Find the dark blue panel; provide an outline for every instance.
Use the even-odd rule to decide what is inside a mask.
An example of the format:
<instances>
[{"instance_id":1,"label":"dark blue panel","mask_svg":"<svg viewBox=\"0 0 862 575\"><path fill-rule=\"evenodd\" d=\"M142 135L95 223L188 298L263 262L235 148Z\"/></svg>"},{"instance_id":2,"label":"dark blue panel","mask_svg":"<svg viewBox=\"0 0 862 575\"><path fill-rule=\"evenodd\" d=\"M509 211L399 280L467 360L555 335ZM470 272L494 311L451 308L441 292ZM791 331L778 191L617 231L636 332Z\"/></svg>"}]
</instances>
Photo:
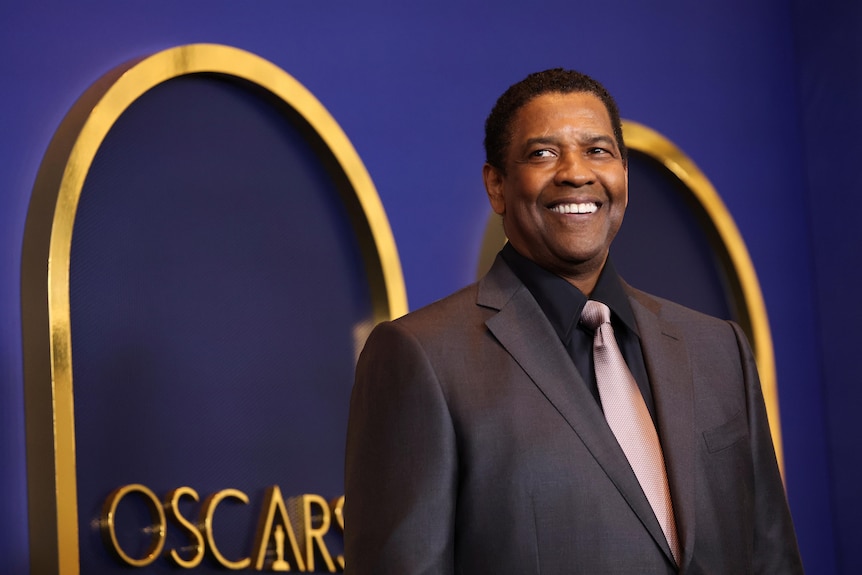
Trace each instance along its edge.
<instances>
[{"instance_id":1,"label":"dark blue panel","mask_svg":"<svg viewBox=\"0 0 862 575\"><path fill-rule=\"evenodd\" d=\"M732 319L733 297L727 290L728 283L718 255L724 248L711 239L712 224L706 219L703 207L698 204L690 191L668 170L658 162L643 153L631 150L629 161L629 202L624 222L612 248L612 256L620 274L635 287L672 300L716 317Z\"/></svg>"},{"instance_id":2,"label":"dark blue panel","mask_svg":"<svg viewBox=\"0 0 862 575\"><path fill-rule=\"evenodd\" d=\"M123 572L109 556L93 523L108 492L122 485L141 482L161 496L179 486L190 486L204 496L229 487L241 490L252 499L248 506L224 504L217 519L220 552L232 560L248 555L265 487L279 484L285 497L313 492L329 499L342 494L343 446L355 353L354 328L371 317L370 294L356 241L336 185L326 169L332 159L317 156L296 119L263 94L246 85L210 76L176 78L148 92L121 117L101 147L83 190L74 229L71 264L71 305L82 573ZM147 572L162 572L171 566L161 558Z\"/></svg>"}]
</instances>

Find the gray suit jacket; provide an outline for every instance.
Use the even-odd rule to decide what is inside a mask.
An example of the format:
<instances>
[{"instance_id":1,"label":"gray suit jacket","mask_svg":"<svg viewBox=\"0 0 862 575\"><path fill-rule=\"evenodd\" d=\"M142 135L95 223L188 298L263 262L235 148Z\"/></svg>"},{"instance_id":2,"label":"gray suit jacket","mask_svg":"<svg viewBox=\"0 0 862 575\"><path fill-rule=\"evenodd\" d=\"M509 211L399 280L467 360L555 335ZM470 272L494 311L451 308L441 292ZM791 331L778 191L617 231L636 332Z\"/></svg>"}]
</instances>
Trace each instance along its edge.
<instances>
[{"instance_id":1,"label":"gray suit jacket","mask_svg":"<svg viewBox=\"0 0 862 575\"><path fill-rule=\"evenodd\" d=\"M641 337L643 352L653 392L682 553L681 565L676 567L655 516L599 408L553 329L528 291L500 257L482 281L394 322L383 323L374 329L358 362L347 440L345 519L345 554L348 573L359 574L663 574L676 573L697 574L802 573L801 561L773 450L754 360L745 338L736 324L715 319L627 287Z\"/></svg>"}]
</instances>

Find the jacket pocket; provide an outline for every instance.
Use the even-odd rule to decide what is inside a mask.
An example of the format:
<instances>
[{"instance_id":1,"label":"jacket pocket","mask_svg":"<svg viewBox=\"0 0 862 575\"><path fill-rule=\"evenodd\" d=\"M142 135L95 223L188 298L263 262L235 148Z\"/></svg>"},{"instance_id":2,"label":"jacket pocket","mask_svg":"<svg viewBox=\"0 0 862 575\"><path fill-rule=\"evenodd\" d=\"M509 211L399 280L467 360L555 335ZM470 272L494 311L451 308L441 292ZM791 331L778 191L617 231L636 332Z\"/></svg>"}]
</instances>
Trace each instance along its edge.
<instances>
[{"instance_id":1,"label":"jacket pocket","mask_svg":"<svg viewBox=\"0 0 862 575\"><path fill-rule=\"evenodd\" d=\"M748 436L748 427L744 412L740 411L725 423L703 432L703 436L707 447L708 452L713 453L723 450L733 445Z\"/></svg>"}]
</instances>

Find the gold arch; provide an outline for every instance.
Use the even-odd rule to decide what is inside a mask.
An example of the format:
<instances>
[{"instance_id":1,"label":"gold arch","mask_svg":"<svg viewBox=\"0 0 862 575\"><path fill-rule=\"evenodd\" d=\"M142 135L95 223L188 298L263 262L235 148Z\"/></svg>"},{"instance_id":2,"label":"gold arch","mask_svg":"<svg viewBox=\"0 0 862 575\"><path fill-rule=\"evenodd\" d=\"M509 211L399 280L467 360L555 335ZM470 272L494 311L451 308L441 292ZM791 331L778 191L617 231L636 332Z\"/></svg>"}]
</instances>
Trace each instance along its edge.
<instances>
[{"instance_id":1,"label":"gold arch","mask_svg":"<svg viewBox=\"0 0 862 575\"><path fill-rule=\"evenodd\" d=\"M299 114L331 152L353 194L342 193L358 239L370 285L374 322L403 315L408 307L401 265L389 223L372 180L348 138L322 104L297 80L267 60L237 48L211 44L193 44L169 49L123 64L102 77L81 96L64 119L50 143L35 182L25 228L22 264L22 301L31 560L31 571L79 574L78 523L69 290L69 272L72 232L79 199L89 168L106 135L125 110L152 87L179 76L206 73L247 81L268 91Z\"/></svg>"},{"instance_id":2,"label":"gold arch","mask_svg":"<svg viewBox=\"0 0 862 575\"><path fill-rule=\"evenodd\" d=\"M657 132L639 123L625 120L623 124L624 137L627 148L649 156L661 164L683 183L704 211L714 229L718 245L713 245L729 276L730 288L734 299L736 317L750 338L757 363L774 446L780 469L784 469L774 352L767 314L760 286L749 253L732 217L715 189L706 177L688 157L669 140ZM476 275L481 275L489 269L497 252L506 240L497 217L492 214L486 227Z\"/></svg>"}]
</instances>

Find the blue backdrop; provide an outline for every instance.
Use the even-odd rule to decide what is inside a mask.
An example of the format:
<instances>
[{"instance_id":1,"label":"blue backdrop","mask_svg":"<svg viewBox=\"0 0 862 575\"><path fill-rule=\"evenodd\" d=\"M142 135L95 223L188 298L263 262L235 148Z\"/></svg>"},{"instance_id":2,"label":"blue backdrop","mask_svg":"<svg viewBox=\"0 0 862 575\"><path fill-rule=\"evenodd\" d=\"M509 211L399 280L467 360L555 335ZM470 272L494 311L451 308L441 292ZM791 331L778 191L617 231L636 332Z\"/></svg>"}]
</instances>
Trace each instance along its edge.
<instances>
[{"instance_id":1,"label":"blue backdrop","mask_svg":"<svg viewBox=\"0 0 862 575\"><path fill-rule=\"evenodd\" d=\"M671 139L699 165L721 194L746 240L761 282L774 337L785 449L787 486L806 565L810 573L862 573L862 560L854 548L862 533L859 521L862 441L852 409L862 404L862 366L852 358L860 347L862 273L857 265L862 237L855 215L861 211L860 177L853 159L860 150L862 83L862 9L834 0L817 3L742 0L593 2L550 1L540 5L479 1L299 3L271 0L246 3L215 0L137 0L121 3L96 0L88 3L3 3L0 7L0 297L0 512L4 524L0 555L9 573L27 572L27 546L20 304L20 255L27 204L39 164L53 132L78 96L96 79L121 62L177 45L198 42L224 43L254 52L282 67L312 91L341 125L370 171L389 217L401 257L411 309L423 305L472 281L489 208L481 185L482 123L493 102L508 85L536 69L565 65L595 75L615 94L624 117L644 123Z\"/></svg>"}]
</instances>

